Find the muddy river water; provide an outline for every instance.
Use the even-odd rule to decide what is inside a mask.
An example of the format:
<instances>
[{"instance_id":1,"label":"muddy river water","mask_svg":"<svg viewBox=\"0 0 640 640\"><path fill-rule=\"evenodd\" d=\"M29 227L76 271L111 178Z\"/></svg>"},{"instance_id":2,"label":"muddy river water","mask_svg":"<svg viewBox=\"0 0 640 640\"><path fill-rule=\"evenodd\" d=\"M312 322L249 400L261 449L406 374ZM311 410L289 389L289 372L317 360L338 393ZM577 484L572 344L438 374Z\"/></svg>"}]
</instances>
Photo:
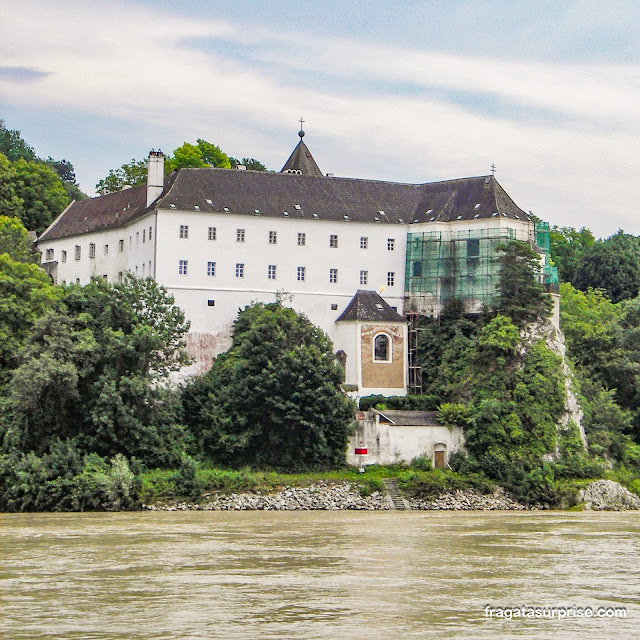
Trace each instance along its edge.
<instances>
[{"instance_id":1,"label":"muddy river water","mask_svg":"<svg viewBox=\"0 0 640 640\"><path fill-rule=\"evenodd\" d=\"M0 638L55 639L249 639L294 638L391 640L409 638L593 638L640 639L640 513L492 512L139 512L74 514L0 514Z\"/></svg>"}]
</instances>

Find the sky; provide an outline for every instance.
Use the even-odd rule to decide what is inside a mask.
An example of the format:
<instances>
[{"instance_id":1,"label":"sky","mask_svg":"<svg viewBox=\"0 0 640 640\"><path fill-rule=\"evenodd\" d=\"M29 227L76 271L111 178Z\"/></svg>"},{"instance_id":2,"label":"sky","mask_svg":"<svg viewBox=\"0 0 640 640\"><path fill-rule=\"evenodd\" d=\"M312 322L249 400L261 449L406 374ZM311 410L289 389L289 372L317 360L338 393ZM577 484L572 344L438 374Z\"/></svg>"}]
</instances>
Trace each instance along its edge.
<instances>
[{"instance_id":1,"label":"sky","mask_svg":"<svg viewBox=\"0 0 640 640\"><path fill-rule=\"evenodd\" d=\"M519 206L558 226L587 227L602 238L621 230L638 235L640 231L640 8L639 0L341 0L260 0L150 0L146 1L0 0L0 115L9 129L18 129L40 157L66 158L74 164L81 189L93 196L96 182L128 160L145 158L151 148L167 151L200 138L216 143L231 157L254 157L278 171L298 141L299 118L304 118L305 140L322 170L339 176L418 183L489 174L495 164L497 179Z\"/></svg>"}]
</instances>

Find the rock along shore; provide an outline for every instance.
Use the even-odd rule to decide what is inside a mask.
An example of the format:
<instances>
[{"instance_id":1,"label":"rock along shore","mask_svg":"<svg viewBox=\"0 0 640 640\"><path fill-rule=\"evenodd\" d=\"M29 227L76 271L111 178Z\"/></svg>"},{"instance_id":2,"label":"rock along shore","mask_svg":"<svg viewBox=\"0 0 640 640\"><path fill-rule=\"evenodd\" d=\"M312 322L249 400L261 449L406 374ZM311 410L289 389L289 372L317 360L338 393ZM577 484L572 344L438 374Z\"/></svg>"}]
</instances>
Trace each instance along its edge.
<instances>
[{"instance_id":1,"label":"rock along shore","mask_svg":"<svg viewBox=\"0 0 640 640\"><path fill-rule=\"evenodd\" d=\"M351 510L382 511L393 509L388 495L377 491L368 496L362 496L357 486L345 482L333 484L320 483L304 487L286 487L276 493L270 494L249 493L211 494L204 496L200 502L188 502L182 501L163 504L142 505L142 509L156 511L215 510L226 511L259 510L271 511L324 510L332 511ZM530 507L515 502L499 490L491 495L482 495L472 490L458 490L431 500L412 499L408 500L411 509L420 510L524 510Z\"/></svg>"}]
</instances>

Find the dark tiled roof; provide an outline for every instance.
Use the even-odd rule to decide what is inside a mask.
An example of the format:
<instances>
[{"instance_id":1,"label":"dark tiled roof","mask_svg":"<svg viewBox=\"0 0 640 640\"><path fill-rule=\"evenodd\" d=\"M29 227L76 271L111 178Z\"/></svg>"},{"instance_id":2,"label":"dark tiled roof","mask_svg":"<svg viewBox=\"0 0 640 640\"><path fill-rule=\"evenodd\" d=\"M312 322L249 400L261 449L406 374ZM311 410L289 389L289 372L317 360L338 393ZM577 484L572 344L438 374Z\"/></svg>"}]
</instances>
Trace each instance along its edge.
<instances>
[{"instance_id":1,"label":"dark tiled roof","mask_svg":"<svg viewBox=\"0 0 640 640\"><path fill-rule=\"evenodd\" d=\"M514 203L492 175L421 184L409 184L345 178L208 168L180 169L166 178L163 195L151 208L173 208L182 210L282 217L389 224L484 219L499 216L514 219L530 220L529 216ZM97 198L74 202L41 236L40 241L120 227L147 212L145 184Z\"/></svg>"},{"instance_id":2,"label":"dark tiled roof","mask_svg":"<svg viewBox=\"0 0 640 640\"><path fill-rule=\"evenodd\" d=\"M358 290L344 311L335 322L346 321L365 321L388 322L406 322L406 319L399 314L375 291Z\"/></svg>"},{"instance_id":3,"label":"dark tiled roof","mask_svg":"<svg viewBox=\"0 0 640 640\"><path fill-rule=\"evenodd\" d=\"M94 198L74 202L64 211L60 215L39 238L38 242L103 230L117 228L126 224L148 210L146 203L146 184ZM165 179L165 191L173 184L176 174L172 174Z\"/></svg>"},{"instance_id":4,"label":"dark tiled roof","mask_svg":"<svg viewBox=\"0 0 640 640\"><path fill-rule=\"evenodd\" d=\"M323 175L303 140L301 139L282 169L281 173L294 171L295 172L300 171L303 175L321 177Z\"/></svg>"},{"instance_id":5,"label":"dark tiled roof","mask_svg":"<svg viewBox=\"0 0 640 640\"><path fill-rule=\"evenodd\" d=\"M380 421L385 422L397 426L441 426L438 420L436 411L404 411L396 410L382 411L374 410L374 413L380 414Z\"/></svg>"},{"instance_id":6,"label":"dark tiled roof","mask_svg":"<svg viewBox=\"0 0 640 640\"><path fill-rule=\"evenodd\" d=\"M492 176L484 176L417 185L345 178L203 168L180 170L173 185L158 203L158 207L211 212L225 212L283 218L286 211L289 217L379 223L400 223L467 220L490 218L494 214L510 218L527 219L527 214L517 207Z\"/></svg>"}]
</instances>

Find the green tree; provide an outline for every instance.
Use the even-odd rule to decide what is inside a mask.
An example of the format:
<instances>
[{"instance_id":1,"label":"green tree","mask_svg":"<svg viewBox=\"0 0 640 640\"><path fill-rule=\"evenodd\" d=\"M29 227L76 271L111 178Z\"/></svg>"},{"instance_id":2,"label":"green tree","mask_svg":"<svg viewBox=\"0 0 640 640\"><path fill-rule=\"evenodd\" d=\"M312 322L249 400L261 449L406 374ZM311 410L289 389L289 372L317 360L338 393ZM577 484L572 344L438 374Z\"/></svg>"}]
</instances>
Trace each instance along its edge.
<instances>
[{"instance_id":1,"label":"green tree","mask_svg":"<svg viewBox=\"0 0 640 640\"><path fill-rule=\"evenodd\" d=\"M496 306L496 312L510 318L516 326L522 327L529 323L548 316L551 309L551 301L543 286L537 281L540 270L540 259L538 255L527 243L516 240L512 240L504 244L498 246L500 269L500 275L498 287L499 296Z\"/></svg>"},{"instance_id":2,"label":"green tree","mask_svg":"<svg viewBox=\"0 0 640 640\"><path fill-rule=\"evenodd\" d=\"M197 139L197 148L202 152L202 159L205 165L208 166L227 169L231 168L230 159L218 146L202 139Z\"/></svg>"},{"instance_id":3,"label":"green tree","mask_svg":"<svg viewBox=\"0 0 640 640\"><path fill-rule=\"evenodd\" d=\"M14 162L20 159L24 159L28 161L36 160L36 155L32 147L30 146L22 139L20 131L7 129L5 125L4 120L0 119L0 152L7 157L9 161Z\"/></svg>"},{"instance_id":4,"label":"green tree","mask_svg":"<svg viewBox=\"0 0 640 640\"><path fill-rule=\"evenodd\" d=\"M229 156L230 168L235 169L239 165L245 166L247 170L258 171L268 171L267 167L262 163L254 158L245 157L241 159L230 157Z\"/></svg>"},{"instance_id":5,"label":"green tree","mask_svg":"<svg viewBox=\"0 0 640 640\"><path fill-rule=\"evenodd\" d=\"M138 160L132 159L131 162L123 164L119 169L114 170L110 170L108 175L96 184L96 191L101 195L120 191L126 186L135 186L146 183L147 177L147 160Z\"/></svg>"},{"instance_id":6,"label":"green tree","mask_svg":"<svg viewBox=\"0 0 640 640\"><path fill-rule=\"evenodd\" d=\"M4 215L12 216L22 219L24 209L23 207L24 201L18 194L16 190L16 180L17 178L15 169L12 164L4 154L0 153L0 211Z\"/></svg>"},{"instance_id":7,"label":"green tree","mask_svg":"<svg viewBox=\"0 0 640 640\"><path fill-rule=\"evenodd\" d=\"M579 262L589 247L595 243L595 239L591 231L583 227L579 231L571 227L559 227L555 226L551 228L550 239L550 255L554 264L558 269L559 275L561 282L573 282L575 277L576 269Z\"/></svg>"},{"instance_id":8,"label":"green tree","mask_svg":"<svg viewBox=\"0 0 640 640\"><path fill-rule=\"evenodd\" d=\"M45 162L46 165L56 172L56 173L62 181L68 196L72 200L80 200L85 199L88 197L79 187L76 181L75 171L72 163L65 159L60 160L56 160L49 156Z\"/></svg>"},{"instance_id":9,"label":"green tree","mask_svg":"<svg viewBox=\"0 0 640 640\"><path fill-rule=\"evenodd\" d=\"M56 307L61 297L62 290L52 284L50 279L39 266L13 260L6 252L0 255L0 383L4 382L18 363L18 354L34 324L49 310Z\"/></svg>"},{"instance_id":10,"label":"green tree","mask_svg":"<svg viewBox=\"0 0 640 640\"><path fill-rule=\"evenodd\" d=\"M582 256L577 266L573 283L576 288L586 291L588 288L603 289L614 303L622 300L636 297L640 290L640 238L633 236L620 231L605 240L599 240L589 247Z\"/></svg>"},{"instance_id":11,"label":"green tree","mask_svg":"<svg viewBox=\"0 0 640 640\"><path fill-rule=\"evenodd\" d=\"M40 264L40 259L39 255L33 248L33 244L29 237L28 231L17 218L0 215L0 254L7 254L14 261Z\"/></svg>"},{"instance_id":12,"label":"green tree","mask_svg":"<svg viewBox=\"0 0 640 640\"><path fill-rule=\"evenodd\" d=\"M198 168L205 167L230 168L230 162L228 156L217 146L199 138L196 145L191 144L186 142L181 146L174 150L173 156L167 159L167 163L171 171L183 168Z\"/></svg>"},{"instance_id":13,"label":"green tree","mask_svg":"<svg viewBox=\"0 0 640 640\"><path fill-rule=\"evenodd\" d=\"M211 370L187 386L184 393L185 416L206 454L216 462L231 466L251 465L289 470L327 468L344 464L348 436L354 408L341 390L342 372L335 363L330 339L305 317L278 303L251 305L240 313L235 324L231 349L217 358Z\"/></svg>"},{"instance_id":14,"label":"green tree","mask_svg":"<svg viewBox=\"0 0 640 640\"><path fill-rule=\"evenodd\" d=\"M49 225L69 203L70 201L62 182L54 171L40 162L19 159L14 165L15 173L15 189L16 195L23 200L23 209L20 215L22 222L27 229L40 233L46 229Z\"/></svg>"},{"instance_id":15,"label":"green tree","mask_svg":"<svg viewBox=\"0 0 640 640\"><path fill-rule=\"evenodd\" d=\"M165 466L178 463L187 448L185 432L180 423L179 395L165 384L170 371L177 369L188 360L183 348L183 337L189 327L181 311L173 305L173 299L151 279L139 280L129 276L124 283L111 285L102 280L95 280L85 287L74 286L67 289L63 308L41 318L32 329L8 386L10 421L4 420L18 433L15 437L23 451L45 452L56 438L74 438L84 451L94 451L105 457L119 453L136 457L148 464Z\"/></svg>"}]
</instances>

